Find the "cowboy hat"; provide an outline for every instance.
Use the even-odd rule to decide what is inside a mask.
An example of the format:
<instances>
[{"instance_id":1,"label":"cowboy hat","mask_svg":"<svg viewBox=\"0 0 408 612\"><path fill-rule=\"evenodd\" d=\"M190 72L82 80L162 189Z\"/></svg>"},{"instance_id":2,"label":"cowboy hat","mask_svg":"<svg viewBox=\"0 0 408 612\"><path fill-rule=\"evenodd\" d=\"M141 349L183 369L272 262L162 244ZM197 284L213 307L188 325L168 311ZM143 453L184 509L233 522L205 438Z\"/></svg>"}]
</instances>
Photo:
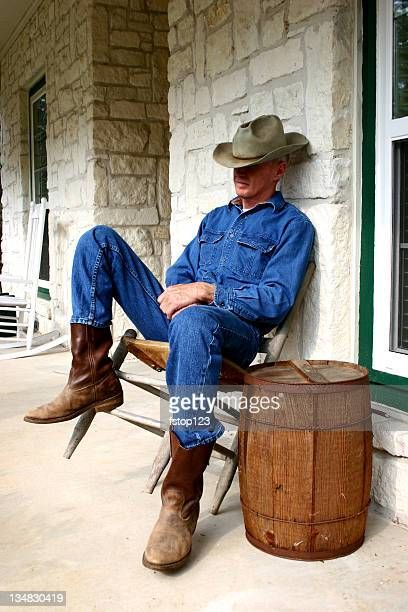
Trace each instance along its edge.
<instances>
[{"instance_id":1,"label":"cowboy hat","mask_svg":"<svg viewBox=\"0 0 408 612\"><path fill-rule=\"evenodd\" d=\"M283 157L307 145L309 141L306 137L299 133L293 132L284 133L283 125L279 117L275 115L263 115L251 121L241 124L238 128L231 143L227 142L218 144L213 153L214 160L224 166L231 168L256 165Z\"/></svg>"}]
</instances>

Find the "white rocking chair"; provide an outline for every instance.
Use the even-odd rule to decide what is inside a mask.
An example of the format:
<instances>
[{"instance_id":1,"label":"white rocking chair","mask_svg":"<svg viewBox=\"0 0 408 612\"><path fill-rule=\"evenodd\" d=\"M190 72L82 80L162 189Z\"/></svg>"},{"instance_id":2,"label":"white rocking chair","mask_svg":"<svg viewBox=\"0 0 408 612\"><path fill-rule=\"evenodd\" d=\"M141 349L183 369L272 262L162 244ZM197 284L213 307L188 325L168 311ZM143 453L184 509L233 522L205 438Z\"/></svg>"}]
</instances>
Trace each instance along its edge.
<instances>
[{"instance_id":1,"label":"white rocking chair","mask_svg":"<svg viewBox=\"0 0 408 612\"><path fill-rule=\"evenodd\" d=\"M16 276L0 275L0 282L18 285L22 288L16 297L7 295L0 295L0 333L10 333L10 329L16 329L16 337L0 337L0 360L19 358L38 354L68 341L68 336L61 336L57 330L38 336L34 336L35 320L42 248L47 204L46 198L41 198L40 204L30 203L30 209L24 260L24 271L22 276ZM13 351L9 349L24 349Z\"/></svg>"}]
</instances>

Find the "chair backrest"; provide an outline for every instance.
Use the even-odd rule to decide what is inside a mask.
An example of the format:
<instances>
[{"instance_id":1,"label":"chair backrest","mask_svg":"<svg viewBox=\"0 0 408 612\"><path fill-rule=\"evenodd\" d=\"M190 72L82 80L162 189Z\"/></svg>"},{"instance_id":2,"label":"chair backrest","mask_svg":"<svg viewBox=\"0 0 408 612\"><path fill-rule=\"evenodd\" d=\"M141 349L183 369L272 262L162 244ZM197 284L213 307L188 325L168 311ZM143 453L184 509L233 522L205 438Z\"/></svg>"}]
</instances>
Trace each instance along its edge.
<instances>
[{"instance_id":1,"label":"chair backrest","mask_svg":"<svg viewBox=\"0 0 408 612\"><path fill-rule=\"evenodd\" d=\"M273 337L266 337L261 340L260 351L262 353L266 353L265 362L274 362L278 360L291 327L294 318L297 314L303 301L316 267L314 261L309 261L307 269L300 288L298 292L293 306L281 324L273 330L274 334Z\"/></svg>"},{"instance_id":2,"label":"chair backrest","mask_svg":"<svg viewBox=\"0 0 408 612\"><path fill-rule=\"evenodd\" d=\"M25 291L30 293L37 292L38 288L43 240L46 214L48 206L46 198L41 198L41 202L37 203L31 202L29 216L27 232L27 237L25 246L24 267Z\"/></svg>"}]
</instances>

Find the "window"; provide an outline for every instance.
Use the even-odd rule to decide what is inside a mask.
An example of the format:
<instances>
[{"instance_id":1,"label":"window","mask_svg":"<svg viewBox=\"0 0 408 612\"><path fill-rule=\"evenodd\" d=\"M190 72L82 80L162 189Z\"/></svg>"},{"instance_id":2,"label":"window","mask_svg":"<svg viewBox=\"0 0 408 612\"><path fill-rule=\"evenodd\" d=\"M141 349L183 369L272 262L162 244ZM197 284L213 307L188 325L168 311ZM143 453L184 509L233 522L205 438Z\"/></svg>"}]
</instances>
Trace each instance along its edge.
<instances>
[{"instance_id":1,"label":"window","mask_svg":"<svg viewBox=\"0 0 408 612\"><path fill-rule=\"evenodd\" d=\"M30 199L39 202L43 196L48 200L47 177L47 160L46 137L47 113L45 83L45 76L33 86L29 92L30 128ZM40 285L39 296L44 297L49 297L49 241L48 218L49 211L47 211L44 232L40 271Z\"/></svg>"},{"instance_id":2,"label":"window","mask_svg":"<svg viewBox=\"0 0 408 612\"><path fill-rule=\"evenodd\" d=\"M408 0L377 0L377 58L376 99L375 196L373 339L372 364L374 369L397 376L408 377Z\"/></svg>"}]
</instances>

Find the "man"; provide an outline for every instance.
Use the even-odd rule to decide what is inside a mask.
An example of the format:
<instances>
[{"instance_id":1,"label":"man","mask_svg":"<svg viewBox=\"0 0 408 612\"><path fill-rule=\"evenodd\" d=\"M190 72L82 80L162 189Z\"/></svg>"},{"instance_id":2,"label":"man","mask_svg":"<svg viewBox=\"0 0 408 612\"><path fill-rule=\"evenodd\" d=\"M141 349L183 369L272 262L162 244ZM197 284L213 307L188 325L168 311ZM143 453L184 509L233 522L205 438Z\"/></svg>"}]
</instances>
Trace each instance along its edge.
<instances>
[{"instance_id":1,"label":"man","mask_svg":"<svg viewBox=\"0 0 408 612\"><path fill-rule=\"evenodd\" d=\"M63 391L51 402L29 412L24 420L36 423L53 423L71 419L91 408L97 411L109 411L123 403L122 390L107 353L113 342L110 333L112 298L116 300L146 339L168 340L170 348L166 369L166 379L171 398L190 397L192 392L217 387L223 355L246 368L257 354L261 336L282 321L292 306L306 270L314 238L314 228L306 215L284 200L276 185L285 173L289 154L307 145L307 139L299 133L284 133L279 117L268 115L240 125L232 142L218 145L213 154L215 161L234 170L236 197L227 204L214 209L203 218L197 234L174 264L167 270L165 290L124 240L110 227L97 226L85 233L79 240L73 261L72 288L71 349L73 357L69 379ZM170 431L172 463L161 488L162 507L143 556L144 566L160 570L173 569L183 564L189 554L198 517L203 485L203 473L209 461L214 442L224 431L223 425L211 414L203 425L183 427L173 423Z\"/></svg>"}]
</instances>

